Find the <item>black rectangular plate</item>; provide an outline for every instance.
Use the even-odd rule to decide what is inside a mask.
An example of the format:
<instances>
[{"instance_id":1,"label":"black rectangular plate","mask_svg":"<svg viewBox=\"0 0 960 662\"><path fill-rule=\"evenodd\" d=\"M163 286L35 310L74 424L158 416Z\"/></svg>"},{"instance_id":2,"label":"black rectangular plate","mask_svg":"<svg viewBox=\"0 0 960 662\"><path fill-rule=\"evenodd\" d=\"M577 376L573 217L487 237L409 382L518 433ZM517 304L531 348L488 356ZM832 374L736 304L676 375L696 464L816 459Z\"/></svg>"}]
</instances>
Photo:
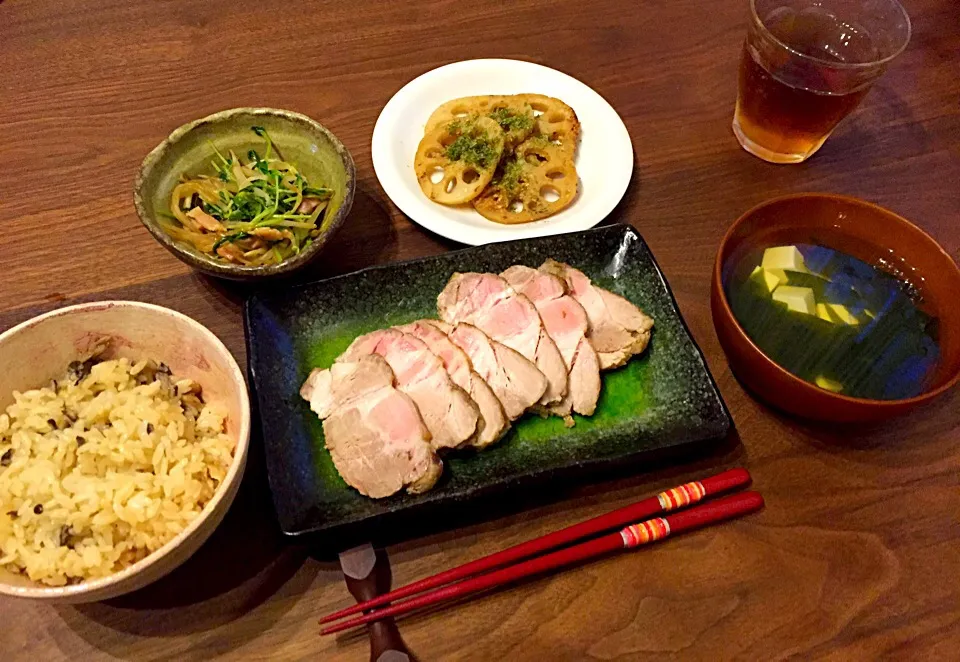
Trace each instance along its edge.
<instances>
[{"instance_id":1,"label":"black rectangular plate","mask_svg":"<svg viewBox=\"0 0 960 662\"><path fill-rule=\"evenodd\" d=\"M513 490L566 488L612 469L723 439L731 427L730 417L704 360L681 317L667 283L643 239L631 226L613 225L577 233L488 245L417 260L375 267L330 279L252 296L245 304L245 319L251 376L258 399L271 489L282 530L289 535L323 532L324 537L357 532L376 538L376 532L420 516L442 517L455 527L457 507L507 495ZM432 491L416 496L401 494L377 501L363 496L342 482L325 447L321 423L297 393L312 367L328 367L358 334L436 315L436 297L455 271L499 272L516 263L536 267L549 257L574 265L599 285L628 298L656 320L650 348L625 367L603 374L603 390L595 415L577 418L575 427L567 429L559 418L522 417L501 443L480 452L459 452L444 457L444 476Z\"/></svg>"}]
</instances>

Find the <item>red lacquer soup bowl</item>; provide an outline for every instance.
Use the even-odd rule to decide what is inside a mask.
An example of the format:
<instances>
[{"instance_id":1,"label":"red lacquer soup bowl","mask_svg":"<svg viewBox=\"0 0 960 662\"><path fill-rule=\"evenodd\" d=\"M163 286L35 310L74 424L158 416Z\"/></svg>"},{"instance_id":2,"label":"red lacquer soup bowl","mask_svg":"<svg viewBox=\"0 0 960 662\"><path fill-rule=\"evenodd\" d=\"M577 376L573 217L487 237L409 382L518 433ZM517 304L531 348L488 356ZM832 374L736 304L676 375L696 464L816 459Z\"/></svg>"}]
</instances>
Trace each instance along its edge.
<instances>
[{"instance_id":1,"label":"red lacquer soup bowl","mask_svg":"<svg viewBox=\"0 0 960 662\"><path fill-rule=\"evenodd\" d=\"M943 394L960 381L960 269L948 253L929 235L905 219L876 205L850 197L825 194L796 194L767 201L748 211L733 224L721 243L715 265L711 290L712 315L719 338L735 376L758 398L778 409L806 418L836 422L861 422L878 421L902 414ZM735 317L724 290L724 283L744 255L759 248L792 243L813 243L842 251L868 263L891 265L921 293L923 310L939 320L940 361L929 380L926 390L914 397L894 400L876 400L853 397L825 390L790 373L766 355L748 336Z\"/></svg>"}]
</instances>

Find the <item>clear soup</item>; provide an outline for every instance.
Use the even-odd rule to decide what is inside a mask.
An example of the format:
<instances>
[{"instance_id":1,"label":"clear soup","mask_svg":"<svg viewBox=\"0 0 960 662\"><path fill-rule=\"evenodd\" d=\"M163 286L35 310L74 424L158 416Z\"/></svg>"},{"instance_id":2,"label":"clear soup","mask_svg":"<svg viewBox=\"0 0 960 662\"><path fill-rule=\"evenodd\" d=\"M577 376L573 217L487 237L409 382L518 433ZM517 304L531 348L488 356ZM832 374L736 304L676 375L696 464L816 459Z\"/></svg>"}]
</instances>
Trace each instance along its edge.
<instances>
[{"instance_id":1,"label":"clear soup","mask_svg":"<svg viewBox=\"0 0 960 662\"><path fill-rule=\"evenodd\" d=\"M724 272L724 289L732 311L745 332L764 353L791 373L821 388L853 397L884 400L914 397L927 389L940 361L937 318L925 311L922 290L906 277L910 270L879 255L873 263L861 260L845 252L815 243L787 243L780 241L762 244L733 257Z\"/></svg>"}]
</instances>

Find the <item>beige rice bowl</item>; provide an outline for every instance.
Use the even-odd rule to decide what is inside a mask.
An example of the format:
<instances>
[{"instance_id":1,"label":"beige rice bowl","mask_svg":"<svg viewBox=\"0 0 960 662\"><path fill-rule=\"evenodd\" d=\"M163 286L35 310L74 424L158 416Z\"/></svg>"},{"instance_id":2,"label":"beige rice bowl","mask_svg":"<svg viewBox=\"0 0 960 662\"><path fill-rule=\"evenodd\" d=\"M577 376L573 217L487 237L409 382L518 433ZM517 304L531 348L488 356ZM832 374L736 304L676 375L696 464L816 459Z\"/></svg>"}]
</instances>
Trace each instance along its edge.
<instances>
[{"instance_id":1,"label":"beige rice bowl","mask_svg":"<svg viewBox=\"0 0 960 662\"><path fill-rule=\"evenodd\" d=\"M242 376L225 347L204 327L175 312L130 301L72 307L63 311L88 309L73 320L73 356L44 387L14 392L0 419L0 573L30 580L28 584L79 591L127 574L126 586L106 586L88 599L100 599L131 590L166 573L191 553L219 521L237 489L234 483L226 503L196 540L139 579L134 576L140 566L149 566L165 546L174 548L198 529L227 482L239 483L237 425L230 425L230 405L223 405L224 374L213 380L218 386L208 398L197 372L216 371L217 348L230 359L224 367L241 386L244 417L240 469L245 455L249 413ZM111 332L110 324L89 324L98 317L95 306L116 325L135 320L137 328ZM86 360L102 338L111 338L111 346L102 357ZM174 357L160 346L164 332L177 342ZM0 371L8 361L3 341L15 329L0 336ZM141 356L134 336L141 336L148 348ZM184 331L210 336L187 341ZM155 315L165 318L165 326L145 319ZM218 347L202 348L212 340ZM171 360L171 368L160 360Z\"/></svg>"}]
</instances>

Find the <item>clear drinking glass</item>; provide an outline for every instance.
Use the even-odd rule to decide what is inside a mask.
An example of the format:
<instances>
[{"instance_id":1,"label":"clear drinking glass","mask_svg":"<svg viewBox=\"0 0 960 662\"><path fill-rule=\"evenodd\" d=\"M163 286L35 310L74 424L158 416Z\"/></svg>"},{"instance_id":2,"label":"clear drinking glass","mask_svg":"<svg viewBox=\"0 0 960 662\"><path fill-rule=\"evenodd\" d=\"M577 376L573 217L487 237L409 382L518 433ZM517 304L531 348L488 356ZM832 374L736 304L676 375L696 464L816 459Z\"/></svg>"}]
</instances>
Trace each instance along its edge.
<instances>
[{"instance_id":1,"label":"clear drinking glass","mask_svg":"<svg viewBox=\"0 0 960 662\"><path fill-rule=\"evenodd\" d=\"M893 59L906 47L912 30L905 9L895 0L751 0L751 20L740 63L738 96L732 128L742 147L753 155L772 163L795 163L804 161L818 150L839 122L854 109Z\"/></svg>"}]
</instances>

